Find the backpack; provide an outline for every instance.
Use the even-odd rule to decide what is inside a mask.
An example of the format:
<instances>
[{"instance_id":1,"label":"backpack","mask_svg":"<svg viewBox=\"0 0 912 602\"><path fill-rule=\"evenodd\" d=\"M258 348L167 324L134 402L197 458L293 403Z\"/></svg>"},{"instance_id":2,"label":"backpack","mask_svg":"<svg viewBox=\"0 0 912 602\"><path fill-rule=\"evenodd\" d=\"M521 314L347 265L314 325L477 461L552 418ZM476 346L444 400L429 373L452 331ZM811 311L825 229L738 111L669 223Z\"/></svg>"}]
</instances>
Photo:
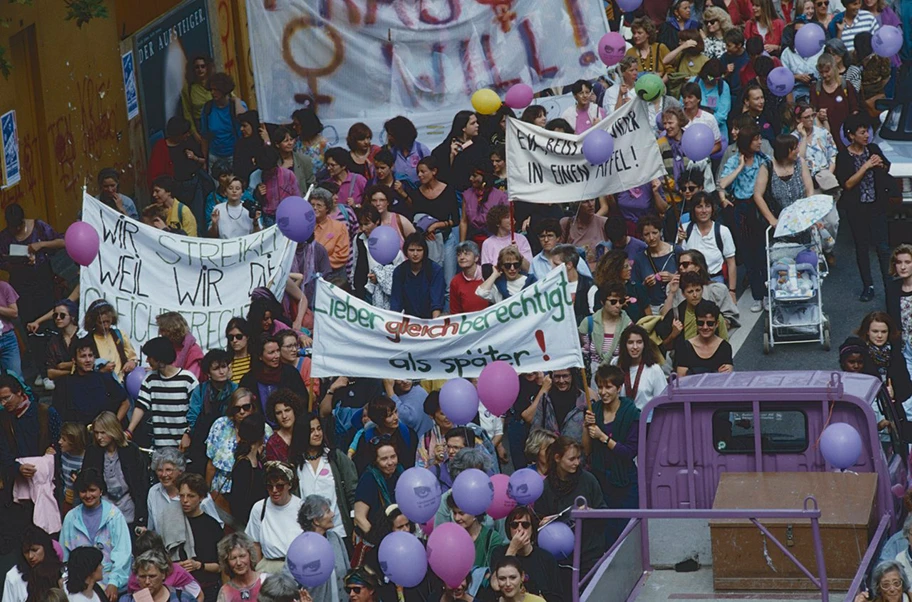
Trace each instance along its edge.
<instances>
[{"instance_id":1,"label":"backpack","mask_svg":"<svg viewBox=\"0 0 912 602\"><path fill-rule=\"evenodd\" d=\"M723 250L723 242L721 234L721 224L717 221L713 221L713 228L715 240L717 247L721 253ZM684 240L689 240L695 225L695 222L691 221L688 225L686 229L686 239Z\"/></svg>"}]
</instances>

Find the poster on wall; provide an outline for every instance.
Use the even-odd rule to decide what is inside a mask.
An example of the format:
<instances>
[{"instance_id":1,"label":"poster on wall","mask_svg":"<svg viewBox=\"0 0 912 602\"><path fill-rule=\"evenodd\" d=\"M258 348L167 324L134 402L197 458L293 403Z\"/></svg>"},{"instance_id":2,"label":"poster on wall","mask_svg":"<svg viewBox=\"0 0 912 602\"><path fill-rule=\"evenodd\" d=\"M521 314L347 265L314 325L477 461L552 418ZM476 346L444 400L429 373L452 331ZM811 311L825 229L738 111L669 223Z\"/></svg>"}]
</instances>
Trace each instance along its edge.
<instances>
[{"instance_id":1,"label":"poster on wall","mask_svg":"<svg viewBox=\"0 0 912 602\"><path fill-rule=\"evenodd\" d=\"M122 70L128 116L128 120L131 120L139 114L139 106L138 95L135 76L135 69L133 52L130 51L122 55Z\"/></svg>"},{"instance_id":2,"label":"poster on wall","mask_svg":"<svg viewBox=\"0 0 912 602\"><path fill-rule=\"evenodd\" d=\"M569 84L578 79L594 79L605 71L597 55L597 42L608 30L602 3L579 0L514 0L507 2L448 0L424 0L412 2L329 2L322 0L284 0L280 3L246 0L258 110L262 121L287 123L306 97L315 99L322 122L344 135L351 120L374 122L402 113L417 123L427 116L452 115L457 110L470 108L470 95L480 88L490 87L502 95L515 83L525 82L537 90Z\"/></svg>"},{"instance_id":3,"label":"poster on wall","mask_svg":"<svg viewBox=\"0 0 912 602\"><path fill-rule=\"evenodd\" d=\"M18 134L15 111L12 110L0 116L0 132L2 132L3 165L2 182L4 188L12 186L19 182L21 177Z\"/></svg>"},{"instance_id":4,"label":"poster on wall","mask_svg":"<svg viewBox=\"0 0 912 602\"><path fill-rule=\"evenodd\" d=\"M211 34L206 0L187 0L134 35L134 53L138 63L136 68L148 152L157 141L163 138L166 124L171 117L182 113L181 94L191 73L194 56L212 57Z\"/></svg>"}]
</instances>

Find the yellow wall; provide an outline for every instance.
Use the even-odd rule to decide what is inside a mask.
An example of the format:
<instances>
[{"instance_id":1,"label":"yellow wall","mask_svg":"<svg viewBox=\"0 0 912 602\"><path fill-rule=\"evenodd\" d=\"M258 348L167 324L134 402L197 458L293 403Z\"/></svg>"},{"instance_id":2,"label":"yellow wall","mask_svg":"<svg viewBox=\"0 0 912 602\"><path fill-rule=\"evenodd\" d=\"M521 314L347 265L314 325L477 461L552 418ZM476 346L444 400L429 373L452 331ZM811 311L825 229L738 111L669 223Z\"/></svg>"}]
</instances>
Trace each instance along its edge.
<instances>
[{"instance_id":1,"label":"yellow wall","mask_svg":"<svg viewBox=\"0 0 912 602\"><path fill-rule=\"evenodd\" d=\"M0 206L19 201L26 210L27 216L45 219L62 231L80 210L83 184L87 181L90 193L95 191L94 178L100 168L111 166L122 171L121 187L128 195L133 189L134 174L130 155L117 26L115 18L96 19L78 29L74 21L65 21L65 4L59 0L34 0L32 6L4 3L0 7L0 18L9 19L9 28L0 28L0 45L6 47L14 67L8 80L0 79L0 114L15 108L19 129L22 182L0 192ZM109 5L109 12L114 13L114 5Z\"/></svg>"}]
</instances>

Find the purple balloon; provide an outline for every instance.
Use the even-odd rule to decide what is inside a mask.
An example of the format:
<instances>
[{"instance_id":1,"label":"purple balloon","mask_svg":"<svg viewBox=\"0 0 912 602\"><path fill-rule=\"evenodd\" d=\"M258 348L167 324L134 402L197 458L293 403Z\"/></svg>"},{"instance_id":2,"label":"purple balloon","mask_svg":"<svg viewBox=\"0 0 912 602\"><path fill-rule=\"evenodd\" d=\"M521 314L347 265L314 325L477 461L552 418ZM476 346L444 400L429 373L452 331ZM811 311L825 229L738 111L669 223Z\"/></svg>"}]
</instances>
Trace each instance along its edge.
<instances>
[{"instance_id":1,"label":"purple balloon","mask_svg":"<svg viewBox=\"0 0 912 602\"><path fill-rule=\"evenodd\" d=\"M276 223L281 233L294 242L303 243L310 239L313 234L316 225L314 212L309 202L300 197L290 196L281 201L276 212Z\"/></svg>"},{"instance_id":2,"label":"purple balloon","mask_svg":"<svg viewBox=\"0 0 912 602\"><path fill-rule=\"evenodd\" d=\"M432 472L424 468L418 467L413 467L404 471L400 476L395 489L395 498L401 510L410 521L423 524L435 516L440 504L441 493L438 480Z\"/></svg>"},{"instance_id":3,"label":"purple balloon","mask_svg":"<svg viewBox=\"0 0 912 602\"><path fill-rule=\"evenodd\" d=\"M794 74L785 66L775 67L768 75L767 80L767 85L770 91L775 95L779 97L787 96L792 90L795 84Z\"/></svg>"},{"instance_id":4,"label":"purple balloon","mask_svg":"<svg viewBox=\"0 0 912 602\"><path fill-rule=\"evenodd\" d=\"M820 450L826 461L834 467L844 470L855 465L862 453L862 440L860 435L854 427L846 423L832 423L824 430L820 438Z\"/></svg>"},{"instance_id":5,"label":"purple balloon","mask_svg":"<svg viewBox=\"0 0 912 602\"><path fill-rule=\"evenodd\" d=\"M617 4L622 11L626 13L632 12L638 9L642 5L643 0L617 0Z\"/></svg>"},{"instance_id":6,"label":"purple balloon","mask_svg":"<svg viewBox=\"0 0 912 602\"><path fill-rule=\"evenodd\" d=\"M903 32L898 28L891 25L885 25L875 32L872 39L872 46L874 51L879 57L890 58L898 53L902 47L903 43Z\"/></svg>"},{"instance_id":7,"label":"purple balloon","mask_svg":"<svg viewBox=\"0 0 912 602\"><path fill-rule=\"evenodd\" d=\"M91 264L97 256L99 251L100 241L98 233L94 227L88 223L83 221L76 221L67 228L65 235L65 247L68 254L74 261L81 266L87 266Z\"/></svg>"},{"instance_id":8,"label":"purple balloon","mask_svg":"<svg viewBox=\"0 0 912 602\"><path fill-rule=\"evenodd\" d=\"M474 565L475 555L474 541L465 529L454 523L448 522L436 527L427 542L427 557L428 563L435 574L442 579L447 586L454 588L459 586Z\"/></svg>"},{"instance_id":9,"label":"purple balloon","mask_svg":"<svg viewBox=\"0 0 912 602\"><path fill-rule=\"evenodd\" d=\"M391 532L384 537L380 544L378 551L378 558L381 570L395 584L404 587L416 587L424 578L427 571L428 563L426 550L419 540L411 533L403 532Z\"/></svg>"},{"instance_id":10,"label":"purple balloon","mask_svg":"<svg viewBox=\"0 0 912 602\"><path fill-rule=\"evenodd\" d=\"M607 131L600 129L594 129L585 135L582 146L582 150L585 157L592 165L599 165L607 162L612 156L614 149L614 138Z\"/></svg>"},{"instance_id":11,"label":"purple balloon","mask_svg":"<svg viewBox=\"0 0 912 602\"><path fill-rule=\"evenodd\" d=\"M512 365L504 361L496 361L487 365L480 374L477 383L477 389L479 398L482 404L495 416L502 416L514 404L519 393L520 385L518 376Z\"/></svg>"},{"instance_id":12,"label":"purple balloon","mask_svg":"<svg viewBox=\"0 0 912 602\"><path fill-rule=\"evenodd\" d=\"M710 156L715 142L713 131L710 127L702 123L692 123L685 128L682 138L682 147L685 154L691 161L700 161Z\"/></svg>"},{"instance_id":13,"label":"purple balloon","mask_svg":"<svg viewBox=\"0 0 912 602\"><path fill-rule=\"evenodd\" d=\"M494 486L489 476L478 469L472 468L459 473L453 483L452 494L457 506L464 512L473 515L484 514L493 501L494 495Z\"/></svg>"},{"instance_id":14,"label":"purple balloon","mask_svg":"<svg viewBox=\"0 0 912 602\"><path fill-rule=\"evenodd\" d=\"M507 92L504 99L504 104L513 109L523 109L532 103L534 95L533 89L528 85L524 83L519 83L512 86Z\"/></svg>"},{"instance_id":15,"label":"purple balloon","mask_svg":"<svg viewBox=\"0 0 912 602\"><path fill-rule=\"evenodd\" d=\"M543 493L544 482L542 476L534 470L529 468L524 468L514 472L510 477L507 494L520 505L532 505Z\"/></svg>"},{"instance_id":16,"label":"purple balloon","mask_svg":"<svg viewBox=\"0 0 912 602\"><path fill-rule=\"evenodd\" d=\"M289 547L286 557L286 565L298 584L304 587L316 587L321 585L329 579L334 569L334 553L331 545L325 537L314 532L304 532L295 538Z\"/></svg>"},{"instance_id":17,"label":"purple balloon","mask_svg":"<svg viewBox=\"0 0 912 602\"><path fill-rule=\"evenodd\" d=\"M368 249L370 254L376 261L382 265L387 265L393 262L401 249L402 240L396 230L389 226L381 225L373 230L368 239Z\"/></svg>"},{"instance_id":18,"label":"purple balloon","mask_svg":"<svg viewBox=\"0 0 912 602\"><path fill-rule=\"evenodd\" d=\"M464 425L473 420L478 411L478 394L472 383L465 379L458 378L447 381L440 390L440 406L445 415L456 425Z\"/></svg>"},{"instance_id":19,"label":"purple balloon","mask_svg":"<svg viewBox=\"0 0 912 602\"><path fill-rule=\"evenodd\" d=\"M802 26L795 35L795 49L798 54L804 58L809 58L815 56L823 49L826 39L826 35L823 29L819 24L814 23L810 23Z\"/></svg>"},{"instance_id":20,"label":"purple balloon","mask_svg":"<svg viewBox=\"0 0 912 602\"><path fill-rule=\"evenodd\" d=\"M566 524L558 520L554 520L543 528L538 533L538 545L543 549L549 552L557 559L564 559L573 554L575 539L572 529Z\"/></svg>"},{"instance_id":21,"label":"purple balloon","mask_svg":"<svg viewBox=\"0 0 912 602\"><path fill-rule=\"evenodd\" d=\"M137 366L134 370L127 374L125 381L126 390L131 397L135 400L139 394L141 386L147 374L146 369L141 366Z\"/></svg>"},{"instance_id":22,"label":"purple balloon","mask_svg":"<svg viewBox=\"0 0 912 602\"><path fill-rule=\"evenodd\" d=\"M602 36L598 44L598 53L599 57L606 66L612 66L620 62L624 56L626 51L626 43L622 35L616 32L609 32Z\"/></svg>"}]
</instances>

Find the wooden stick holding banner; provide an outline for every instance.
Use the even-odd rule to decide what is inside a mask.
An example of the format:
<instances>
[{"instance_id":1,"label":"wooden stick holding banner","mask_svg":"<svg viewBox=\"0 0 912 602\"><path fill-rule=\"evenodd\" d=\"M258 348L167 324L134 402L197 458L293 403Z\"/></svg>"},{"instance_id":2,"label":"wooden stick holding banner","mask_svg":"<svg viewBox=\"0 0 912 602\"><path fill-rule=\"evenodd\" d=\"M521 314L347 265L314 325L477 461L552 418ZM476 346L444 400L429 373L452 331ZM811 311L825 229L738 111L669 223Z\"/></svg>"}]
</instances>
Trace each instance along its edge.
<instances>
[{"instance_id":1,"label":"wooden stick holding banner","mask_svg":"<svg viewBox=\"0 0 912 602\"><path fill-rule=\"evenodd\" d=\"M514 203L511 199L509 202L510 218L511 242L511 244L515 244L515 224Z\"/></svg>"}]
</instances>

